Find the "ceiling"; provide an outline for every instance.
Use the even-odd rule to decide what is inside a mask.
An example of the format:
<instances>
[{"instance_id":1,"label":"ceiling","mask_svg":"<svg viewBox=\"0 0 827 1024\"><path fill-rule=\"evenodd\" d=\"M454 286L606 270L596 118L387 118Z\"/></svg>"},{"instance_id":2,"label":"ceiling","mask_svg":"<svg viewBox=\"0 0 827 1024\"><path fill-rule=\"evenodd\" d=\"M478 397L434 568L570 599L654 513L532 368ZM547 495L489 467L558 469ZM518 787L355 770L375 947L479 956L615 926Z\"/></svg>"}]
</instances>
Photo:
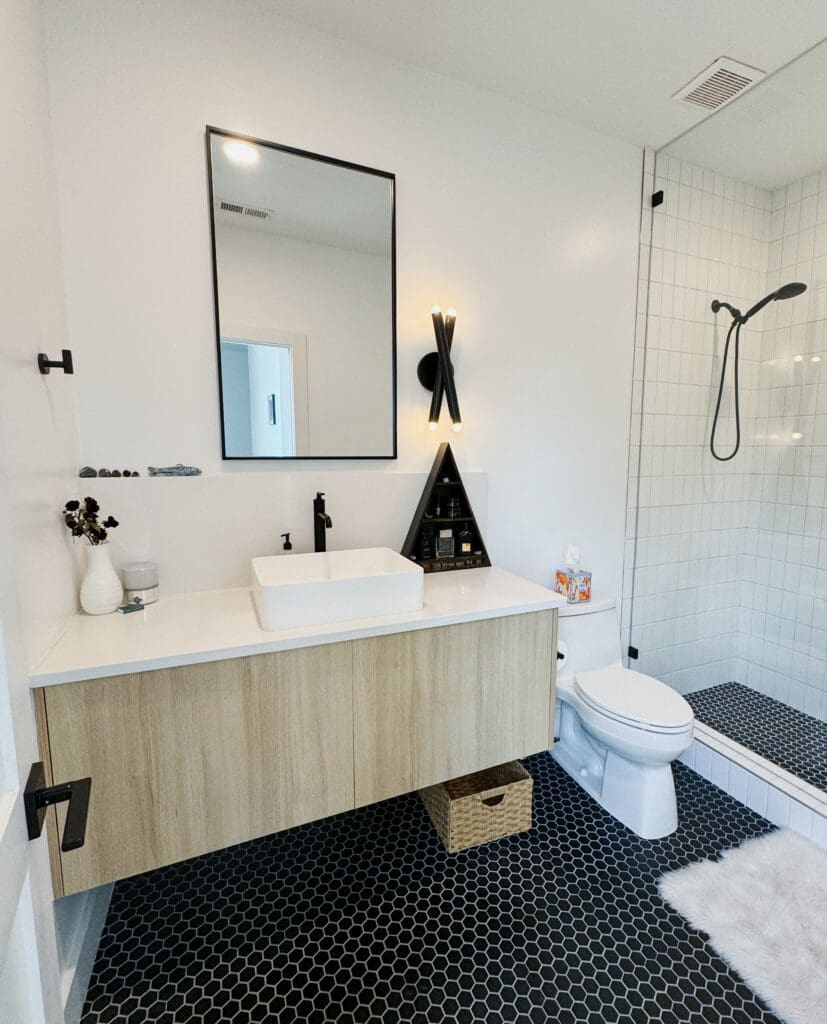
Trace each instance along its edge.
<instances>
[{"instance_id":1,"label":"ceiling","mask_svg":"<svg viewBox=\"0 0 827 1024\"><path fill-rule=\"evenodd\" d=\"M386 178L259 144L254 145L259 160L251 166L241 166L229 159L224 150L225 137L211 135L213 189L216 208L216 220L229 225L377 256L386 256L390 253L392 200L391 182ZM221 200L269 211L270 216L264 220L219 210Z\"/></svg>"},{"instance_id":2,"label":"ceiling","mask_svg":"<svg viewBox=\"0 0 827 1024\"><path fill-rule=\"evenodd\" d=\"M494 92L599 131L643 145L662 146L705 116L669 97L719 56L727 56L772 73L827 36L827 11L824 0L665 0L428 0L268 0L271 7L291 19L398 60L434 71Z\"/></svg>"},{"instance_id":3,"label":"ceiling","mask_svg":"<svg viewBox=\"0 0 827 1024\"><path fill-rule=\"evenodd\" d=\"M804 177L827 166L827 40L745 94L667 147L665 153L701 167L709 168L734 179L772 190Z\"/></svg>"}]
</instances>

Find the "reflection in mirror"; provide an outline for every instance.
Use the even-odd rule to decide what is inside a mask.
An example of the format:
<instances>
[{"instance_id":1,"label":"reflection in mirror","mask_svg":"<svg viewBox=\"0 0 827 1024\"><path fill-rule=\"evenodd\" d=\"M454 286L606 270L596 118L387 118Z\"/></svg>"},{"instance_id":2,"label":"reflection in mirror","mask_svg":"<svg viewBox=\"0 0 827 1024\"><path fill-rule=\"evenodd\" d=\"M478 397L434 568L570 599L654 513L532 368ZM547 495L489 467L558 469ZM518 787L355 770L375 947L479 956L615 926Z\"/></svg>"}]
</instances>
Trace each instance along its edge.
<instances>
[{"instance_id":1,"label":"reflection in mirror","mask_svg":"<svg viewBox=\"0 0 827 1024\"><path fill-rule=\"evenodd\" d=\"M225 458L396 458L394 220L394 177L390 174L208 129L223 452Z\"/></svg>"}]
</instances>

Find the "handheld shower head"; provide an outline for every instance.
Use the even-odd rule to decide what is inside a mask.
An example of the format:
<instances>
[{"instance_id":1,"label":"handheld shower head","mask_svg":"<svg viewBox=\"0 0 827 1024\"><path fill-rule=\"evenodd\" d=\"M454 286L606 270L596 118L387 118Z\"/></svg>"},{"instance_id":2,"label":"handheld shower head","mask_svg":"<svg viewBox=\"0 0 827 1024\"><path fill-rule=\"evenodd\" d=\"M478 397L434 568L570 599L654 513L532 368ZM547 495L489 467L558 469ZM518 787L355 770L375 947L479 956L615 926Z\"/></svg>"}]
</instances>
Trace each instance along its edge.
<instances>
[{"instance_id":1,"label":"handheld shower head","mask_svg":"<svg viewBox=\"0 0 827 1024\"><path fill-rule=\"evenodd\" d=\"M726 335L722 360L721 375L710 438L710 452L717 461L726 462L734 458L740 449L741 439L739 376L739 352L741 327L754 315L770 302L792 298L806 292L807 285L801 282L791 282L782 286L762 299L744 314L728 303L716 299L711 302L712 313L718 313L721 308L729 310L733 318ZM731 340L734 332L734 403L736 440L732 451L727 455L719 455L716 446L716 436L721 408Z\"/></svg>"},{"instance_id":2,"label":"handheld shower head","mask_svg":"<svg viewBox=\"0 0 827 1024\"><path fill-rule=\"evenodd\" d=\"M743 324L770 302L783 300L795 297L803 293L806 289L807 285L801 282L791 282L782 286L774 292L768 295L757 303L743 316L742 320Z\"/></svg>"},{"instance_id":3,"label":"handheld shower head","mask_svg":"<svg viewBox=\"0 0 827 1024\"><path fill-rule=\"evenodd\" d=\"M711 302L712 313L717 313L722 308L729 310L735 321L744 324L754 315L772 301L779 301L795 297L806 291L807 285L801 282L790 282L766 296L743 314L729 303L716 299Z\"/></svg>"}]
</instances>

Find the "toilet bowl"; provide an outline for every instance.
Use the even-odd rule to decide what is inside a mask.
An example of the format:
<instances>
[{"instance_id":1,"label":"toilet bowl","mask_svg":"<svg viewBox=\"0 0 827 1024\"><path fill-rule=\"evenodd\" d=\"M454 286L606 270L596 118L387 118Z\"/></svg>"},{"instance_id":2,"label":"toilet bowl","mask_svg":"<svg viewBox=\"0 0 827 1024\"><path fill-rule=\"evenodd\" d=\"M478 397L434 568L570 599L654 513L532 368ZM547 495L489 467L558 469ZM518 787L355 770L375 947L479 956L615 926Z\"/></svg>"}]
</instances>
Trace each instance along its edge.
<instances>
[{"instance_id":1,"label":"toilet bowl","mask_svg":"<svg viewBox=\"0 0 827 1024\"><path fill-rule=\"evenodd\" d=\"M594 600L588 605L566 607L560 611L558 638L558 669L553 758L611 814L644 839L661 838L673 832L679 823L671 762L688 748L693 738L694 714L683 697L661 681L621 666L618 622L613 600Z\"/></svg>"}]
</instances>

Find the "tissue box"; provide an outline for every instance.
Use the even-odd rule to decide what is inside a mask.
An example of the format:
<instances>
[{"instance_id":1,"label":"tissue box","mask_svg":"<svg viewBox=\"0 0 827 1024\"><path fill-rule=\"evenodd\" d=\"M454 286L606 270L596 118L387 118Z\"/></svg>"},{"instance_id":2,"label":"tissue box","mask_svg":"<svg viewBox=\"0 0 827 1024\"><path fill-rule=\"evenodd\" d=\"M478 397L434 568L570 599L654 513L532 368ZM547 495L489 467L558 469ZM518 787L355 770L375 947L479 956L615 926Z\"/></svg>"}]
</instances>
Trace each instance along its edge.
<instances>
[{"instance_id":1,"label":"tissue box","mask_svg":"<svg viewBox=\"0 0 827 1024\"><path fill-rule=\"evenodd\" d=\"M582 570L574 571L567 568L556 571L556 592L566 597L568 603L574 604L588 602L591 598L591 582L592 576L591 572Z\"/></svg>"}]
</instances>

